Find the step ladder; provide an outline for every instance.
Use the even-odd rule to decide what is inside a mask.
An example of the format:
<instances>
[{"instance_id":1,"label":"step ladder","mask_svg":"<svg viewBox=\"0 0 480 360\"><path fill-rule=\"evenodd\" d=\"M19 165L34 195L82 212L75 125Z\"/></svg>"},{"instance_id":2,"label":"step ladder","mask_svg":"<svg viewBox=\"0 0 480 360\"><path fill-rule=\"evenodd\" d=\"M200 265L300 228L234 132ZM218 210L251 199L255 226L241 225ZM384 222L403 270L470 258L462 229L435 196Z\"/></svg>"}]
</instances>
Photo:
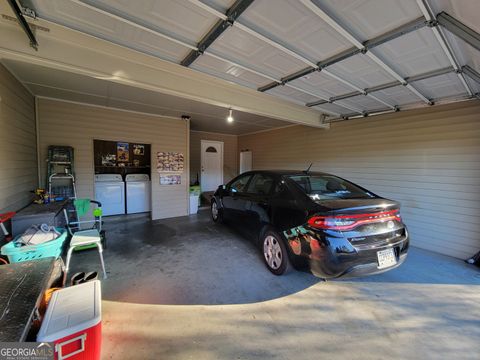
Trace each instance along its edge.
<instances>
[{"instance_id":1,"label":"step ladder","mask_svg":"<svg viewBox=\"0 0 480 360\"><path fill-rule=\"evenodd\" d=\"M67 146L62 146L52 145L48 147L47 170L48 193L55 196L67 198L76 198L75 174L74 173L74 152L73 147Z\"/></svg>"}]
</instances>

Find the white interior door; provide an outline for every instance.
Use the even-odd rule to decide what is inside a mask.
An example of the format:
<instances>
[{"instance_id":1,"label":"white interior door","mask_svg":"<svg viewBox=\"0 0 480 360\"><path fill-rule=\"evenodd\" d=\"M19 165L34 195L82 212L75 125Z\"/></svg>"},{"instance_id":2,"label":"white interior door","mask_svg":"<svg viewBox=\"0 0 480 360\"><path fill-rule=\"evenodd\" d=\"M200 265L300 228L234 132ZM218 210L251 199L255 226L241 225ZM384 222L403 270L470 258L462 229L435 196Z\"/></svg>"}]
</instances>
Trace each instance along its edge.
<instances>
[{"instance_id":1,"label":"white interior door","mask_svg":"<svg viewBox=\"0 0 480 360\"><path fill-rule=\"evenodd\" d=\"M216 190L218 186L223 184L223 142L213 141L201 140L201 188L203 192Z\"/></svg>"},{"instance_id":2,"label":"white interior door","mask_svg":"<svg viewBox=\"0 0 480 360\"><path fill-rule=\"evenodd\" d=\"M240 153L240 174L245 173L243 172L251 171L252 169L252 152L250 151L243 151L241 152Z\"/></svg>"}]
</instances>

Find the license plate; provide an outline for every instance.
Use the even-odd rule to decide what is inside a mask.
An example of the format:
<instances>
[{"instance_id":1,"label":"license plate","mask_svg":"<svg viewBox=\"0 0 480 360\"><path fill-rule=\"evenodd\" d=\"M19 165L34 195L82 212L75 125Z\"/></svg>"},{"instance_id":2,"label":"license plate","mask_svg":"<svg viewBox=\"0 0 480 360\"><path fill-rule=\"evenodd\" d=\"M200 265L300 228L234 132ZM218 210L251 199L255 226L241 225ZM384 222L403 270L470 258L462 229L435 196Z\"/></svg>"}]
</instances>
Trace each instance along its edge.
<instances>
[{"instance_id":1,"label":"license plate","mask_svg":"<svg viewBox=\"0 0 480 360\"><path fill-rule=\"evenodd\" d=\"M378 265L378 269L381 269L389 267L395 265L397 262L393 247L388 249L382 250L377 252Z\"/></svg>"}]
</instances>

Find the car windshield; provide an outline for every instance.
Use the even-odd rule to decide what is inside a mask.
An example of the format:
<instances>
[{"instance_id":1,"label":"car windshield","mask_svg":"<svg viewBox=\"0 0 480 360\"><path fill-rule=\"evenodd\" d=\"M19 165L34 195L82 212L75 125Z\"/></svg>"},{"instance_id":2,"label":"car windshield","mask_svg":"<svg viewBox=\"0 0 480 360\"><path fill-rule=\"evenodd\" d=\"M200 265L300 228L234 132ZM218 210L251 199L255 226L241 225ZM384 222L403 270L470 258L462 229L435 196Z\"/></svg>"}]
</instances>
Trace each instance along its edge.
<instances>
[{"instance_id":1,"label":"car windshield","mask_svg":"<svg viewBox=\"0 0 480 360\"><path fill-rule=\"evenodd\" d=\"M292 180L314 201L340 199L373 198L376 196L358 187L353 184L342 179L331 175L310 175L306 174L304 175L294 175L288 177Z\"/></svg>"}]
</instances>

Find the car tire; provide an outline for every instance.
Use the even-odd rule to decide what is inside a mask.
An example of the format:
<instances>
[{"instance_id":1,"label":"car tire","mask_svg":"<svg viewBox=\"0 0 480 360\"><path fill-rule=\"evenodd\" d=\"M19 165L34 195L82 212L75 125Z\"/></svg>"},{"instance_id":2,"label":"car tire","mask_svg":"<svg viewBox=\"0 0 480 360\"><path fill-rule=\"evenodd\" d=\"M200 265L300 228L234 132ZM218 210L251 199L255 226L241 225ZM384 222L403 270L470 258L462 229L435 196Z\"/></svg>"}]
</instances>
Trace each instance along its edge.
<instances>
[{"instance_id":1,"label":"car tire","mask_svg":"<svg viewBox=\"0 0 480 360\"><path fill-rule=\"evenodd\" d=\"M291 265L289 259L289 255L285 243L279 234L272 230L268 230L264 232L260 242L260 246L263 259L267 267L273 274L278 275L282 275L287 273L291 270Z\"/></svg>"},{"instance_id":2,"label":"car tire","mask_svg":"<svg viewBox=\"0 0 480 360\"><path fill-rule=\"evenodd\" d=\"M221 210L218 206L217 201L214 199L212 199L211 204L211 214L212 220L216 223L223 223L224 221L223 214Z\"/></svg>"}]
</instances>

